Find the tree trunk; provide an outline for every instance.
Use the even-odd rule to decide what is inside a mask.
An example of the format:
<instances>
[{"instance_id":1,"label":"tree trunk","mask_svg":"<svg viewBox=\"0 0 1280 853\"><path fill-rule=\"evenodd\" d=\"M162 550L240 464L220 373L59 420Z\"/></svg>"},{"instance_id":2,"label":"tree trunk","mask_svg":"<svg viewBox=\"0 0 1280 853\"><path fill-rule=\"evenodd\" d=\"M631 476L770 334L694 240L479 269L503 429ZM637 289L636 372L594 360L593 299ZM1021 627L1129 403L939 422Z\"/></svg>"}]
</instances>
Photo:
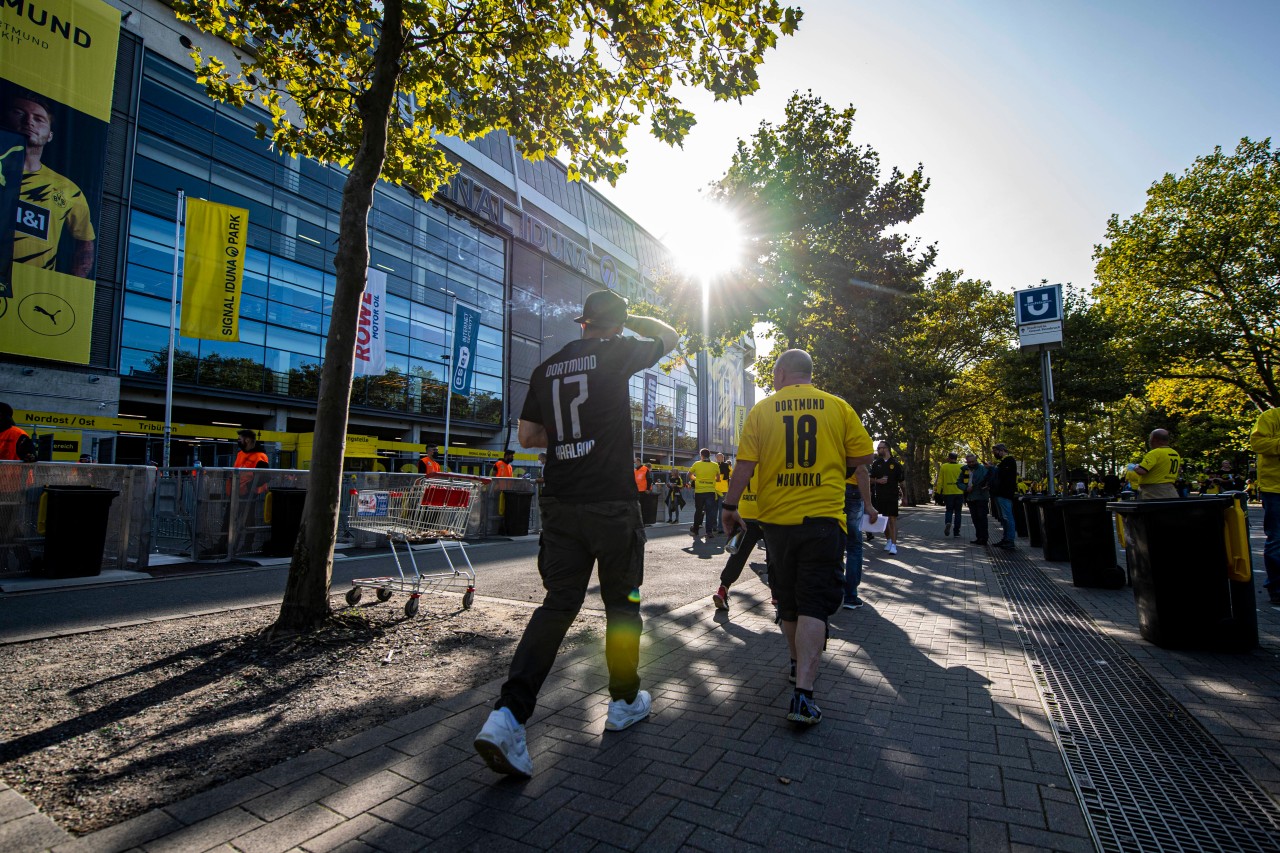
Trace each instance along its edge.
<instances>
[{"instance_id":1,"label":"tree trunk","mask_svg":"<svg viewBox=\"0 0 1280 853\"><path fill-rule=\"evenodd\" d=\"M328 618L330 612L328 599L340 503L341 479L352 383L355 341L369 258L367 222L375 186L385 162L389 120L401 70L400 58L405 46L402 0L385 0L381 38L375 51L370 85L356 100L362 131L361 143L344 186L340 217L339 245L334 260L336 283L317 404L310 483L280 612L272 634L289 634L314 630Z\"/></svg>"}]
</instances>

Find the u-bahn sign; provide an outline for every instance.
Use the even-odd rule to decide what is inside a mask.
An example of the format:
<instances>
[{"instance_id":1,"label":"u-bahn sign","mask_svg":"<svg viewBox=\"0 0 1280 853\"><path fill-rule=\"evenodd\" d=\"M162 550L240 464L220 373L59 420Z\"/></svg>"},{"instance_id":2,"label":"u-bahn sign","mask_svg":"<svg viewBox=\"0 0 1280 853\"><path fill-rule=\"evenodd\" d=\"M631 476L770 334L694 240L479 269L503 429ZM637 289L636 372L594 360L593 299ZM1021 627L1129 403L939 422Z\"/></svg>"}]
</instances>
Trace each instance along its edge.
<instances>
[{"instance_id":1,"label":"u-bahn sign","mask_svg":"<svg viewBox=\"0 0 1280 853\"><path fill-rule=\"evenodd\" d=\"M1015 292L1015 316L1021 349L1054 349L1062 347L1063 315L1061 285L1053 284Z\"/></svg>"}]
</instances>

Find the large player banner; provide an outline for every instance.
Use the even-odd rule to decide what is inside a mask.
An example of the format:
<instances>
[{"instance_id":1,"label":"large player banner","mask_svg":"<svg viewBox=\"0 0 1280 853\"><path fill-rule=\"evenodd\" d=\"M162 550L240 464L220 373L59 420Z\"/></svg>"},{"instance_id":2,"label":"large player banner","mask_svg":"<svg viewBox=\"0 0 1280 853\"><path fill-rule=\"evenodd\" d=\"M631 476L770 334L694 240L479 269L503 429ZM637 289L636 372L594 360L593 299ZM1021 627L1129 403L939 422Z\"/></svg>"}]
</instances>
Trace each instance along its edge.
<instances>
[{"instance_id":1,"label":"large player banner","mask_svg":"<svg viewBox=\"0 0 1280 853\"><path fill-rule=\"evenodd\" d=\"M8 353L82 363L89 361L95 286L96 238L119 33L120 11L99 0L22 0L0 3L0 242L5 248L0 251L0 349ZM12 181L19 175L16 193Z\"/></svg>"}]
</instances>

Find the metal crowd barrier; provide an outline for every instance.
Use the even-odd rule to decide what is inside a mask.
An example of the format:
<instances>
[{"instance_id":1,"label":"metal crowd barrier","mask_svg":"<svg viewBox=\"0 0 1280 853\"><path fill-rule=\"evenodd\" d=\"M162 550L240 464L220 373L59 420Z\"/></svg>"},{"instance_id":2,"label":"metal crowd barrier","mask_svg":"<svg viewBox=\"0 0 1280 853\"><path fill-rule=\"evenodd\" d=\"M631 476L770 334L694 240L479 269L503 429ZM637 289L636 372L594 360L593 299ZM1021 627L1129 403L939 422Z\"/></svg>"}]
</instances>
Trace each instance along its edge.
<instances>
[{"instance_id":1,"label":"metal crowd barrier","mask_svg":"<svg viewBox=\"0 0 1280 853\"><path fill-rule=\"evenodd\" d=\"M102 568L146 570L152 553L181 557L192 562L226 561L260 553L272 536L264 514L267 494L273 487L308 488L311 472L302 470L213 468L156 468L152 466L0 462L0 575L28 572L33 549L37 554L44 538L37 531L40 497L46 485L88 485L120 491L111 506ZM386 547L386 535L349 528L351 494L363 490L408 490L418 478L417 474L366 472L343 473L339 512L338 542L357 548ZM473 540L504 533L501 496L507 492L527 493L535 490L532 481L516 478L492 479L481 486L481 499L473 502L464 538ZM540 529L536 491L530 511L529 533Z\"/></svg>"},{"instance_id":2,"label":"metal crowd barrier","mask_svg":"<svg viewBox=\"0 0 1280 853\"><path fill-rule=\"evenodd\" d=\"M75 485L111 489L120 493L110 504L102 567L108 569L147 569L152 543L152 513L159 471L150 466L109 465L54 462L28 463L0 461L0 574L17 574L30 571L32 555L43 547L44 538L38 531L40 498L46 486Z\"/></svg>"}]
</instances>

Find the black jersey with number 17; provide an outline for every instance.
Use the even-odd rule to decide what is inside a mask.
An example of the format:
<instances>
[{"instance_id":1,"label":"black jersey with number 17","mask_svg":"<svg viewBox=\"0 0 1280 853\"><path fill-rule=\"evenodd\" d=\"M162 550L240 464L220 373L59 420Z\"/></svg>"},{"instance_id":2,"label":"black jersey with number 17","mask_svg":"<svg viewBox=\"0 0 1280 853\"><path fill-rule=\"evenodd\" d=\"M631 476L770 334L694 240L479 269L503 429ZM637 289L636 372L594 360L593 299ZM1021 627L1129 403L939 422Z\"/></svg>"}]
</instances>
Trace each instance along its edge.
<instances>
[{"instance_id":1,"label":"black jersey with number 17","mask_svg":"<svg viewBox=\"0 0 1280 853\"><path fill-rule=\"evenodd\" d=\"M520 419L544 426L548 439L543 495L573 504L609 500L638 500L633 474L633 437L629 388L629 376L656 363L664 353L662 341L643 338L615 337L606 339L584 339L570 343L534 370Z\"/></svg>"}]
</instances>

